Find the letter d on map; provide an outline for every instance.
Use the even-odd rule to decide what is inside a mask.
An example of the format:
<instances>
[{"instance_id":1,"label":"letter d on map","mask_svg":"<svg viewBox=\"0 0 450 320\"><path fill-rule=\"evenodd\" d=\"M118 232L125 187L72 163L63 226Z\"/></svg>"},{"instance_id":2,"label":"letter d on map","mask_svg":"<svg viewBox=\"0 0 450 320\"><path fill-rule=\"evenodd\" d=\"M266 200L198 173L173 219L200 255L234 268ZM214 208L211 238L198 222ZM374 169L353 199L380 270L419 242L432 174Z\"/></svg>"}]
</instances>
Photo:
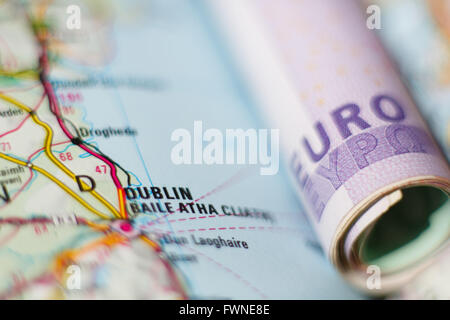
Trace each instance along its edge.
<instances>
[{"instance_id":1,"label":"letter d on map","mask_svg":"<svg viewBox=\"0 0 450 320\"><path fill-rule=\"evenodd\" d=\"M81 192L87 192L92 191L96 188L96 184L93 178L90 177L86 175L77 175L76 178L77 183ZM82 180L85 179L89 180L90 184L91 185L85 184L87 183Z\"/></svg>"}]
</instances>

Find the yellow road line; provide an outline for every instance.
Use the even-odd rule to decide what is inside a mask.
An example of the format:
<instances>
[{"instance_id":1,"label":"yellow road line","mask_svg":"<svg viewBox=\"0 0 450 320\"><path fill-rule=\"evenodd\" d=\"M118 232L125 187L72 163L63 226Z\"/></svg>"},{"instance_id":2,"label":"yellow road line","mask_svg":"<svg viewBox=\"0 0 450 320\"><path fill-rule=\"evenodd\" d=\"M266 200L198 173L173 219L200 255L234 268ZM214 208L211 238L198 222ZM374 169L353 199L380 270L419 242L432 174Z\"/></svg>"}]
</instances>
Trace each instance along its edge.
<instances>
[{"instance_id":1,"label":"yellow road line","mask_svg":"<svg viewBox=\"0 0 450 320\"><path fill-rule=\"evenodd\" d=\"M43 127L47 134L45 144L45 152L51 161L58 167L67 175L76 181L76 175L63 165L57 159L53 154L51 150L51 146L53 138L53 132L51 128L48 124L41 121L33 111L32 109L20 102L4 94L0 93L0 98L13 104L19 108L24 110L29 113L33 121L40 126ZM91 190L90 193L111 211L116 218L121 218L121 214L106 200L94 190ZM81 181L82 187L88 187L87 184Z\"/></svg>"},{"instance_id":2,"label":"yellow road line","mask_svg":"<svg viewBox=\"0 0 450 320\"><path fill-rule=\"evenodd\" d=\"M159 251L161 250L161 247L154 241L150 239L144 235L141 235L138 237L151 247L158 252Z\"/></svg>"},{"instance_id":3,"label":"yellow road line","mask_svg":"<svg viewBox=\"0 0 450 320\"><path fill-rule=\"evenodd\" d=\"M53 138L53 132L49 125L43 122L33 113L31 116L34 122L39 125L43 127L47 132L47 136L45 144L45 152L52 162L62 170L65 174L69 176L76 182L76 175L60 162L56 158L51 151L51 146ZM120 215L116 209L106 200L98 194L94 189L89 192L98 200L103 204L112 212L114 216L120 218ZM82 181L79 181L84 188L88 188L88 185ZM1 98L1 93L0 96Z\"/></svg>"},{"instance_id":4,"label":"yellow road line","mask_svg":"<svg viewBox=\"0 0 450 320\"><path fill-rule=\"evenodd\" d=\"M120 209L121 217L125 219L127 218L126 213L125 203L124 198L125 197L123 189L118 189L119 205Z\"/></svg>"},{"instance_id":5,"label":"yellow road line","mask_svg":"<svg viewBox=\"0 0 450 320\"><path fill-rule=\"evenodd\" d=\"M42 174L55 183L67 193L77 200L82 205L86 208L94 213L104 219L110 219L110 217L105 215L94 208L88 203L74 192L67 186L45 170L32 164L31 169L32 169ZM10 161L23 166L28 167L28 163L18 159L9 156L2 153L0 153L0 158Z\"/></svg>"},{"instance_id":6,"label":"yellow road line","mask_svg":"<svg viewBox=\"0 0 450 320\"><path fill-rule=\"evenodd\" d=\"M24 70L13 72L6 71L4 70L0 70L0 76L9 77L19 78L30 79L38 79L39 77L37 72L33 70Z\"/></svg>"},{"instance_id":7,"label":"yellow road line","mask_svg":"<svg viewBox=\"0 0 450 320\"><path fill-rule=\"evenodd\" d=\"M64 251L57 256L54 262L54 269L56 274L62 276L68 264L70 264L82 255L96 249L101 246L106 246L110 248L122 243L126 243L127 239L123 236L118 233L114 232L107 235L101 238L87 244L85 246L78 249L71 249Z\"/></svg>"}]
</instances>

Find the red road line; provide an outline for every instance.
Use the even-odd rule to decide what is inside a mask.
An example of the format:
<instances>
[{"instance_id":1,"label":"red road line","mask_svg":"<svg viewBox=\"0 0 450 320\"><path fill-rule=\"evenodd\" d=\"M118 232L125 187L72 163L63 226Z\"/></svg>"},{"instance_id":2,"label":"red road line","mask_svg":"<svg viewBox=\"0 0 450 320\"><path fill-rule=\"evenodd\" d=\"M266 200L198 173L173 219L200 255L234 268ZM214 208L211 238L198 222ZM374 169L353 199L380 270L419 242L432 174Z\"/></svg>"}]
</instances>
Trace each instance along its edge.
<instances>
[{"instance_id":1,"label":"red road line","mask_svg":"<svg viewBox=\"0 0 450 320\"><path fill-rule=\"evenodd\" d=\"M299 230L287 227L279 226L240 226L236 227L220 227L208 228L188 229L172 231L166 231L159 228L152 228L152 231L163 234L172 234L190 232L188 233L203 231L226 230L237 230L237 229L241 230L270 231L286 231L296 233L301 233ZM142 229L146 229L145 225Z\"/></svg>"},{"instance_id":2,"label":"red road line","mask_svg":"<svg viewBox=\"0 0 450 320\"><path fill-rule=\"evenodd\" d=\"M30 161L32 157L36 155L38 153L46 149L45 148L44 146L43 148L41 148L32 153L28 158L28 161ZM66 141L65 141L57 143L52 144L51 146L55 146L64 144L69 143L72 141L70 140Z\"/></svg>"},{"instance_id":3,"label":"red road line","mask_svg":"<svg viewBox=\"0 0 450 320\"><path fill-rule=\"evenodd\" d=\"M13 239L16 236L20 229L20 226L16 226L16 228L10 233L2 239L0 241L0 247L3 246Z\"/></svg>"},{"instance_id":4,"label":"red road line","mask_svg":"<svg viewBox=\"0 0 450 320\"><path fill-rule=\"evenodd\" d=\"M17 284L13 284L15 285L6 292L1 294L0 295L0 300L4 300L9 299L16 297L33 284L46 283L54 282L55 280L54 276L53 275L48 273L44 273L44 274L30 281L25 280Z\"/></svg>"},{"instance_id":5,"label":"red road line","mask_svg":"<svg viewBox=\"0 0 450 320\"><path fill-rule=\"evenodd\" d=\"M0 138L2 138L7 135L19 130L30 117L30 114L28 114L25 118L19 125L19 126L14 129L11 130L5 133L0 135Z\"/></svg>"},{"instance_id":6,"label":"red road line","mask_svg":"<svg viewBox=\"0 0 450 320\"><path fill-rule=\"evenodd\" d=\"M24 184L14 195L10 200L11 201L7 202L1 206L0 205L0 209L4 208L5 207L19 196L27 186L32 180L33 176L33 171L32 169L28 169L30 170L30 176L26 182Z\"/></svg>"},{"instance_id":7,"label":"red road line","mask_svg":"<svg viewBox=\"0 0 450 320\"><path fill-rule=\"evenodd\" d=\"M31 116L29 113L25 118L19 125L19 126L14 129L11 130L5 133L0 135L0 138L2 138L7 135L12 133L21 129L21 128L25 123ZM35 107L34 111L36 111L42 103L45 97L45 93L41 98L38 103Z\"/></svg>"},{"instance_id":8,"label":"red road line","mask_svg":"<svg viewBox=\"0 0 450 320\"><path fill-rule=\"evenodd\" d=\"M71 140L75 139L74 138L65 125L62 119L60 110L58 106L58 102L53 89L50 83L47 78L48 71L49 67L47 53L47 49L45 43L41 43L42 53L39 60L40 65L42 69L40 77L44 90L48 97L51 110L55 113L58 122L60 127L66 136ZM108 165L110 169L110 174L113 181L115 185L118 190L119 204L126 201L124 197L124 193L122 192L123 188L121 183L117 176L116 167L109 160L85 146L82 142L78 146L85 151ZM123 206L124 209L119 209L124 217L127 217L126 208L127 207Z\"/></svg>"},{"instance_id":9,"label":"red road line","mask_svg":"<svg viewBox=\"0 0 450 320\"><path fill-rule=\"evenodd\" d=\"M249 282L249 281L245 279L239 274L223 264L213 259L207 255L203 253L198 250L194 249L191 247L185 247L188 249L201 256L202 256L208 260L212 263L215 264L224 270L231 274L237 279L239 280L248 287L255 292L264 299L268 299L268 296Z\"/></svg>"},{"instance_id":10,"label":"red road line","mask_svg":"<svg viewBox=\"0 0 450 320\"><path fill-rule=\"evenodd\" d=\"M213 194L218 192L243 179L245 176L242 172L243 170L247 170L247 168L242 168L244 169L241 169L236 173L224 182L205 194L191 202L188 204L193 204ZM179 207L178 209L177 208L174 212L170 212L167 214L163 215L152 221L152 223L159 223L160 220L167 217L180 211ZM195 219L195 217L193 218L188 218L191 219Z\"/></svg>"},{"instance_id":11,"label":"red road line","mask_svg":"<svg viewBox=\"0 0 450 320\"><path fill-rule=\"evenodd\" d=\"M3 37L0 37L0 42L6 50L5 50L9 56L8 58L11 59L13 67L16 68L17 66L17 59L13 53L11 49L6 40L3 39Z\"/></svg>"},{"instance_id":12,"label":"red road line","mask_svg":"<svg viewBox=\"0 0 450 320\"><path fill-rule=\"evenodd\" d=\"M60 111L58 107L58 103L51 85L47 79L48 65L47 49L44 42L41 42L42 54L41 54L39 63L42 68L40 76L41 81L44 88L44 95L48 95L49 101L50 109L54 111L60 127L67 137L72 141L73 137L66 127L60 115ZM78 144L82 149L107 164L110 168L110 173L114 183L118 190L119 202L120 206L125 208L125 193L119 180L117 177L117 172L115 166L107 159L88 148L82 144ZM32 283L44 280L53 280L55 277L44 274L43 278L42 276L32 281L19 284L19 286L15 286L5 295L0 296L1 299L10 296L15 296ZM170 263L163 258L160 259L172 279L177 279L174 271ZM182 288L178 287L176 291L183 294L183 298L187 298ZM38 152L44 149L40 149L32 154L29 159ZM17 233L20 228L20 225L16 227ZM126 209L124 209L124 215L126 215ZM179 285L178 281L175 281L175 284ZM158 246L160 250L156 250L158 252L162 249ZM67 142L58 143L58 144L67 143ZM20 127L24 124L22 123ZM28 120L29 114L27 118ZM122 208L120 208L121 212Z\"/></svg>"},{"instance_id":13,"label":"red road line","mask_svg":"<svg viewBox=\"0 0 450 320\"><path fill-rule=\"evenodd\" d=\"M40 61L42 68L42 73L41 80L45 90L49 98L50 105L51 109L55 112L59 124L61 128L67 137L72 140L74 138L65 125L61 117L61 113L58 104L56 96L50 83L47 79L48 68L48 64L47 51L45 45L42 45L42 53ZM99 159L105 163L110 167L110 173L112 178L115 185L118 189L122 189L122 185L117 177L117 172L115 166L108 160L102 156L88 148L82 144L78 146L93 156Z\"/></svg>"},{"instance_id":14,"label":"red road line","mask_svg":"<svg viewBox=\"0 0 450 320\"><path fill-rule=\"evenodd\" d=\"M5 224L18 225L20 226L30 224L53 224L53 220L49 218L41 217L43 218L34 218L26 219L28 218L11 217L7 217L9 218L4 218L0 219L0 225Z\"/></svg>"}]
</instances>

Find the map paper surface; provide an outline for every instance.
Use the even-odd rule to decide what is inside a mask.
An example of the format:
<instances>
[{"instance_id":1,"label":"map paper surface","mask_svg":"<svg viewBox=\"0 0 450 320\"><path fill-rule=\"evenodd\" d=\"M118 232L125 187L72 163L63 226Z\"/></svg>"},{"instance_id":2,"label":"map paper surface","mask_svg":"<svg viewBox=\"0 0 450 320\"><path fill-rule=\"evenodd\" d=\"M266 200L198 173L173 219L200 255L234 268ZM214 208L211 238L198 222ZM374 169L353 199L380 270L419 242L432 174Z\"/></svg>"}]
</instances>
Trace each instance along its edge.
<instances>
[{"instance_id":1,"label":"map paper surface","mask_svg":"<svg viewBox=\"0 0 450 320\"><path fill-rule=\"evenodd\" d=\"M256 128L253 105L232 70L203 8L197 1L156 0L152 1L55 1L48 8L45 2L25 2L5 1L0 4L0 49L1 63L0 94L0 171L3 188L0 206L0 298L344 298L359 298L327 262L303 214L303 210L284 178L283 167L278 175L261 176L257 166L246 165L224 166L174 165L169 157L174 143L170 138L173 131L181 127L192 131L196 120L202 120L205 128ZM82 28L74 31L66 28L66 9L69 4L79 5L82 13Z\"/></svg>"}]
</instances>

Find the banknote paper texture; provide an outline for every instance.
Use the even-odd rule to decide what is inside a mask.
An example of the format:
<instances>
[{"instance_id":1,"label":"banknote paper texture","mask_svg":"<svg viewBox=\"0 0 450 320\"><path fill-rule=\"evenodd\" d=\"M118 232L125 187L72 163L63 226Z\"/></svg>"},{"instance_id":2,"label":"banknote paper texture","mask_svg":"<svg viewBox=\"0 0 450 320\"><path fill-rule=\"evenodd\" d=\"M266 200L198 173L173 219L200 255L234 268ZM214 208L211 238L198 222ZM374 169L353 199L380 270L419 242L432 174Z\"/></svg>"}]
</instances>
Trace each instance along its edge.
<instances>
[{"instance_id":1,"label":"banknote paper texture","mask_svg":"<svg viewBox=\"0 0 450 320\"><path fill-rule=\"evenodd\" d=\"M367 289L367 270L370 265L381 269L382 280L381 291L390 291L407 280L448 243L450 214L448 195L450 191L450 174L448 164L391 61L373 31L367 28L365 10L358 1L295 1L287 0L279 1L260 0L256 1L218 1L215 7L232 42L232 46L271 125L280 129L281 149L294 184L305 206L323 247L330 259L345 276L357 286Z\"/></svg>"}]
</instances>

